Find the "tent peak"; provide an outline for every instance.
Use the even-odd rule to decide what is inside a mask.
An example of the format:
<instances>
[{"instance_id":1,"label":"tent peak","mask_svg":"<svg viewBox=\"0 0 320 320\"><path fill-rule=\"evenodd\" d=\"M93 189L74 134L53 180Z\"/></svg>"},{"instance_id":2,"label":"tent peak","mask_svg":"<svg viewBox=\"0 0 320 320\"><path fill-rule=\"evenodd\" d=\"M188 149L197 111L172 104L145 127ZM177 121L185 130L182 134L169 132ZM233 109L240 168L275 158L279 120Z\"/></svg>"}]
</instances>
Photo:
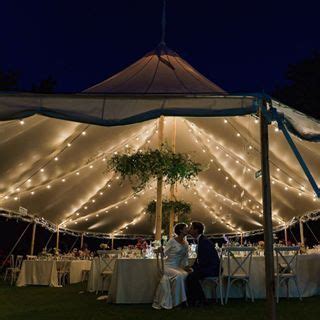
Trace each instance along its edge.
<instances>
[{"instance_id":1,"label":"tent peak","mask_svg":"<svg viewBox=\"0 0 320 320\"><path fill-rule=\"evenodd\" d=\"M86 93L119 93L123 94L134 93L144 94L149 93L155 94L159 93L168 93L199 94L203 93L210 94L227 94L224 90L212 82L204 76L183 59L174 51L167 47L164 42L160 42L158 46L131 65L113 76L83 91Z\"/></svg>"}]
</instances>

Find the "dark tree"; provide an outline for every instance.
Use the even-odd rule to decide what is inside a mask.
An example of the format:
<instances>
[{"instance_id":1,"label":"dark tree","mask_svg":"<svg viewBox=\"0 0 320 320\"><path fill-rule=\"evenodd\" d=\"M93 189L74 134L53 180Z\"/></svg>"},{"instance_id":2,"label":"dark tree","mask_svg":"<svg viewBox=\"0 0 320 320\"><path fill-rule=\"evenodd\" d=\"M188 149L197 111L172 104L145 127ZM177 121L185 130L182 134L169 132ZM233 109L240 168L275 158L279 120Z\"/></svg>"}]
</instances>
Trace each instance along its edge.
<instances>
[{"instance_id":1,"label":"dark tree","mask_svg":"<svg viewBox=\"0 0 320 320\"><path fill-rule=\"evenodd\" d=\"M39 84L37 86L36 84L32 85L32 87L31 91L37 93L53 93L56 87L57 83L57 81L51 76L49 76L45 79L41 80Z\"/></svg>"},{"instance_id":2,"label":"dark tree","mask_svg":"<svg viewBox=\"0 0 320 320\"><path fill-rule=\"evenodd\" d=\"M276 98L290 106L294 107L298 110L314 117L320 119L320 53L316 51L312 56L292 65L289 65L286 75L288 82L286 85L277 87L273 95Z\"/></svg>"},{"instance_id":3,"label":"dark tree","mask_svg":"<svg viewBox=\"0 0 320 320\"><path fill-rule=\"evenodd\" d=\"M20 75L20 73L12 70L6 71L0 69L0 91L18 91L18 86Z\"/></svg>"}]
</instances>

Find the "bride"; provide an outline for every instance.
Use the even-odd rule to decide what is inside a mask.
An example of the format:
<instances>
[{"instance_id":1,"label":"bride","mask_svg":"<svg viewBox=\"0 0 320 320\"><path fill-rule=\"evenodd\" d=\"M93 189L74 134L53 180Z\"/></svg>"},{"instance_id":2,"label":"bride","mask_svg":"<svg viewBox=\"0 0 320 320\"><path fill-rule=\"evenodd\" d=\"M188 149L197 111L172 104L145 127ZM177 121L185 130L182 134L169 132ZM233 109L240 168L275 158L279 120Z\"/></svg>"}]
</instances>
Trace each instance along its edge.
<instances>
[{"instance_id":1,"label":"bride","mask_svg":"<svg viewBox=\"0 0 320 320\"><path fill-rule=\"evenodd\" d=\"M187 269L188 271L188 244L185 238L188 233L188 227L185 223L180 223L175 226L174 230L176 237L170 239L164 249L164 255L166 258L164 264L164 274L159 283L154 299L152 307L156 309L162 309L160 308L170 309L184 302L187 300L185 286L185 280L188 274Z\"/></svg>"}]
</instances>

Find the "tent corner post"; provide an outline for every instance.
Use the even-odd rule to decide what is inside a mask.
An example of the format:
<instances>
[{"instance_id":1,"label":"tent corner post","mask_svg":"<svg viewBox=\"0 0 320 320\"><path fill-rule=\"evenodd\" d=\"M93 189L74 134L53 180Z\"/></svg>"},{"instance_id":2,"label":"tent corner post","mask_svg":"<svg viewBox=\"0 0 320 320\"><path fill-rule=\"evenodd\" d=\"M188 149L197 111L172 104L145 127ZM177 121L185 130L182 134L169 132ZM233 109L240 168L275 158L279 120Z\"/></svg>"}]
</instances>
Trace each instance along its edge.
<instances>
[{"instance_id":1,"label":"tent corner post","mask_svg":"<svg viewBox=\"0 0 320 320\"><path fill-rule=\"evenodd\" d=\"M56 251L58 254L59 250L59 225L57 225L56 230Z\"/></svg>"},{"instance_id":2,"label":"tent corner post","mask_svg":"<svg viewBox=\"0 0 320 320\"><path fill-rule=\"evenodd\" d=\"M83 249L84 241L84 233L81 233L80 249L81 251Z\"/></svg>"},{"instance_id":3,"label":"tent corner post","mask_svg":"<svg viewBox=\"0 0 320 320\"><path fill-rule=\"evenodd\" d=\"M299 220L299 224L300 236L300 240L301 246L304 246L305 245L304 238L304 229L302 217L300 217Z\"/></svg>"},{"instance_id":4,"label":"tent corner post","mask_svg":"<svg viewBox=\"0 0 320 320\"><path fill-rule=\"evenodd\" d=\"M264 227L264 236L265 246L264 250L265 260L266 306L266 311L267 319L272 320L276 320L276 311L275 290L274 267L273 244L273 235L272 212L271 186L270 181L269 154L269 147L268 126L269 122L266 116L267 100L263 98L263 102L259 109L260 125L261 162L262 178L262 193L263 205Z\"/></svg>"},{"instance_id":5,"label":"tent corner post","mask_svg":"<svg viewBox=\"0 0 320 320\"><path fill-rule=\"evenodd\" d=\"M287 229L288 227L286 223L285 225L284 232L285 240L285 244L287 247L288 243L288 238Z\"/></svg>"},{"instance_id":6,"label":"tent corner post","mask_svg":"<svg viewBox=\"0 0 320 320\"><path fill-rule=\"evenodd\" d=\"M33 223L32 235L31 244L30 251L30 255L33 256L34 254L35 237L36 233L36 227L37 225L35 220Z\"/></svg>"}]
</instances>

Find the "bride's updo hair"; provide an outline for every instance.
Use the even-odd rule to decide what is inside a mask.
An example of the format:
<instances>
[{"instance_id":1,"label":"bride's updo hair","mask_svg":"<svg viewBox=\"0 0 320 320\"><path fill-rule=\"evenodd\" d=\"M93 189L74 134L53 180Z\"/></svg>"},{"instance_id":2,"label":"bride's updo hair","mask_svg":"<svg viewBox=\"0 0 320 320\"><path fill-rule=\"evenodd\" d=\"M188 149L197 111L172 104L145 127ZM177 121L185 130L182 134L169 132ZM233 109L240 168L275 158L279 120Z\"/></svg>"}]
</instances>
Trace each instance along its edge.
<instances>
[{"instance_id":1,"label":"bride's updo hair","mask_svg":"<svg viewBox=\"0 0 320 320\"><path fill-rule=\"evenodd\" d=\"M174 233L178 236L181 234L182 230L186 227L188 227L188 225L184 223L179 223L175 225L174 229Z\"/></svg>"}]
</instances>

